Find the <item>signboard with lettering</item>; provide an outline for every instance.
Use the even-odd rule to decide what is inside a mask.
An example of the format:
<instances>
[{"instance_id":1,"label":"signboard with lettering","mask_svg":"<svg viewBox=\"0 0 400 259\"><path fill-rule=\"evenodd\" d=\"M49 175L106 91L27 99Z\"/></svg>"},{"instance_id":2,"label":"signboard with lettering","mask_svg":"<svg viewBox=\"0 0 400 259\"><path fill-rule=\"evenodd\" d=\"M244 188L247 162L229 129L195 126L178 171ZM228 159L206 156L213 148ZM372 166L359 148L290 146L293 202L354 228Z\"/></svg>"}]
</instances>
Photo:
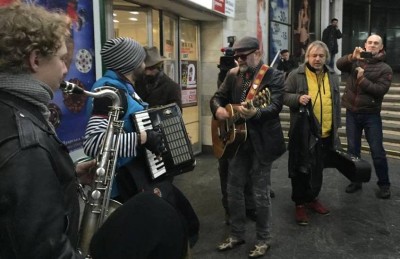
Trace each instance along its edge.
<instances>
[{"instance_id":1,"label":"signboard with lettering","mask_svg":"<svg viewBox=\"0 0 400 259\"><path fill-rule=\"evenodd\" d=\"M223 14L230 17L234 17L235 13L235 0L214 0L213 6L213 10L215 11Z\"/></svg>"},{"instance_id":2,"label":"signboard with lettering","mask_svg":"<svg viewBox=\"0 0 400 259\"><path fill-rule=\"evenodd\" d=\"M196 44L193 42L187 41L183 41L185 42L181 42L181 49L180 51L182 60L193 60L197 58L196 51Z\"/></svg>"}]
</instances>

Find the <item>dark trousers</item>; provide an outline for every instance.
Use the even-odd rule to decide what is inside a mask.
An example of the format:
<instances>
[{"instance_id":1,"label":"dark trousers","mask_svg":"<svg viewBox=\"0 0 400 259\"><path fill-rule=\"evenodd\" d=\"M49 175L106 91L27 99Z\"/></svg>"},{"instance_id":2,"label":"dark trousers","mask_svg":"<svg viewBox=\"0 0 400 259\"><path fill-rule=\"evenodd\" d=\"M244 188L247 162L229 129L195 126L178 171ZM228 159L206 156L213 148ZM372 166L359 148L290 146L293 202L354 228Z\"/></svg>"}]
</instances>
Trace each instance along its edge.
<instances>
[{"instance_id":1,"label":"dark trousers","mask_svg":"<svg viewBox=\"0 0 400 259\"><path fill-rule=\"evenodd\" d=\"M388 164L385 150L383 146L383 140L382 121L380 113L355 113L348 110L346 112L346 131L348 147L348 153L360 157L362 132L364 130L367 141L370 147L373 163L378 180L377 184L380 186L390 186L388 170Z\"/></svg>"},{"instance_id":2,"label":"dark trousers","mask_svg":"<svg viewBox=\"0 0 400 259\"><path fill-rule=\"evenodd\" d=\"M316 153L316 157L314 157L315 164L312 169L306 173L302 172L298 172L293 176L291 177L292 193L292 199L296 205L303 205L312 201L317 198L321 190L323 179L323 169L325 166L327 157L329 160L329 153L332 152L332 137L321 139L321 144Z\"/></svg>"},{"instance_id":3,"label":"dark trousers","mask_svg":"<svg viewBox=\"0 0 400 259\"><path fill-rule=\"evenodd\" d=\"M329 66L333 69L334 69L335 53L334 55L331 51L330 53L330 59Z\"/></svg>"},{"instance_id":4,"label":"dark trousers","mask_svg":"<svg viewBox=\"0 0 400 259\"><path fill-rule=\"evenodd\" d=\"M257 240L261 240L265 241L270 239L271 237L270 233L272 212L270 195L271 179L271 170L272 162L268 162L258 159L251 142L248 138L240 147L235 157L232 158L229 162L229 174L227 187L228 201L231 219L231 236L241 239L245 238L246 221L245 208L245 199L244 190L249 178L250 178L254 193L253 197L255 201L257 217L256 224L256 230Z\"/></svg>"},{"instance_id":5,"label":"dark trousers","mask_svg":"<svg viewBox=\"0 0 400 259\"><path fill-rule=\"evenodd\" d=\"M220 178L220 184L222 197L221 201L226 213L229 214L228 202L227 191L227 187L229 170L229 160L227 159L219 159L218 161L219 165L218 169ZM254 210L255 208L255 204L251 182L251 178L249 177L247 182L245 186L244 194L245 198L245 202L246 210Z\"/></svg>"}]
</instances>

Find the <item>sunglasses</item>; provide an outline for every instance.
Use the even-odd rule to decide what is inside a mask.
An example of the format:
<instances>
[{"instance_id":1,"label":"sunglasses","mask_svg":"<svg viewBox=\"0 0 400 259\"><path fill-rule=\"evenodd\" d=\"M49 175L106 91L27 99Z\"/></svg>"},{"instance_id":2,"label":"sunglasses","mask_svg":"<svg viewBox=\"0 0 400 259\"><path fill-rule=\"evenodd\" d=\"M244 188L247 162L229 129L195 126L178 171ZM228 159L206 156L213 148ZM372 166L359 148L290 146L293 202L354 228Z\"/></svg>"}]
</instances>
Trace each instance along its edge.
<instances>
[{"instance_id":1,"label":"sunglasses","mask_svg":"<svg viewBox=\"0 0 400 259\"><path fill-rule=\"evenodd\" d=\"M247 59L247 55L248 56L256 51L257 50L254 50L246 54L234 55L234 59L237 60L240 58L240 59L244 61Z\"/></svg>"}]
</instances>

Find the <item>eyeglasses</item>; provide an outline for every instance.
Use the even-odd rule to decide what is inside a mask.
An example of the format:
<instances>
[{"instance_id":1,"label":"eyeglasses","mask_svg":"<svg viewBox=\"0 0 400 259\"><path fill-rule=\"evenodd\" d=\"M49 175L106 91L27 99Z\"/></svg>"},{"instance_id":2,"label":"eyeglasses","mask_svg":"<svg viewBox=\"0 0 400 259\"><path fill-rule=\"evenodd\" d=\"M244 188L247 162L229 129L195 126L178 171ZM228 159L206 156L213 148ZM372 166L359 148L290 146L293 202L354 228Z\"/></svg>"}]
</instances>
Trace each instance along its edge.
<instances>
[{"instance_id":1,"label":"eyeglasses","mask_svg":"<svg viewBox=\"0 0 400 259\"><path fill-rule=\"evenodd\" d=\"M247 55L248 56L256 51L257 50L254 50L246 54L234 55L234 59L237 60L240 58L240 59L244 61L247 59Z\"/></svg>"}]
</instances>

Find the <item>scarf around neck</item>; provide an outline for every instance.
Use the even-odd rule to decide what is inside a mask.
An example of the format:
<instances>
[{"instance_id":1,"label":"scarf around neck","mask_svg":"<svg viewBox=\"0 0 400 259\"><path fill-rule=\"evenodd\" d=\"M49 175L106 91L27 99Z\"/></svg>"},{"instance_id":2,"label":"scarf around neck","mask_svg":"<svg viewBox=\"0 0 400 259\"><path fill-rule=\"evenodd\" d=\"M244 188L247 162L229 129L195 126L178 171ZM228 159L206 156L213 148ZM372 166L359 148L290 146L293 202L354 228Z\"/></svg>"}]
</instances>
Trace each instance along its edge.
<instances>
[{"instance_id":1,"label":"scarf around neck","mask_svg":"<svg viewBox=\"0 0 400 259\"><path fill-rule=\"evenodd\" d=\"M48 105L53 97L53 93L50 87L44 83L34 78L28 74L18 74L0 73L0 90L12 95L25 101L37 107L40 112L44 117L53 131L54 133L54 126L49 122L50 114L50 110L48 109Z\"/></svg>"}]
</instances>

